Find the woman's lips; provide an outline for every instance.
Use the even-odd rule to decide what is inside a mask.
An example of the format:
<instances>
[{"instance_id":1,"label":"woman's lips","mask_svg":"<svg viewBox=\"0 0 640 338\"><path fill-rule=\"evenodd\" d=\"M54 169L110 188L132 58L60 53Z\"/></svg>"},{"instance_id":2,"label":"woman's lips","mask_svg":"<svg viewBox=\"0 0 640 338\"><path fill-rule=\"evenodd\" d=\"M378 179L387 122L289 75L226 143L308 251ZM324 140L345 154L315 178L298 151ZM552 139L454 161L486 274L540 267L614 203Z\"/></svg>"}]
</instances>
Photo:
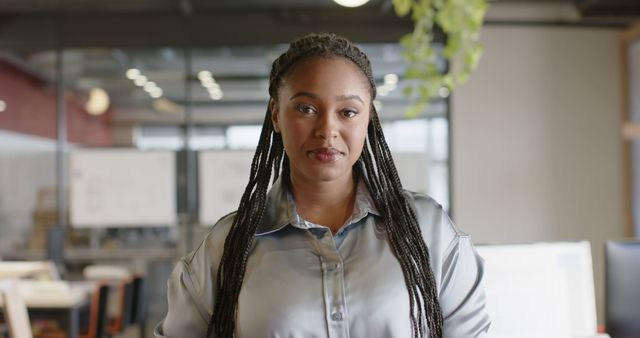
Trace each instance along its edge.
<instances>
[{"instance_id":1,"label":"woman's lips","mask_svg":"<svg viewBox=\"0 0 640 338\"><path fill-rule=\"evenodd\" d=\"M336 149L332 148L318 148L312 150L308 152L311 157L319 161L324 162L332 162L337 160L343 156L342 152Z\"/></svg>"}]
</instances>

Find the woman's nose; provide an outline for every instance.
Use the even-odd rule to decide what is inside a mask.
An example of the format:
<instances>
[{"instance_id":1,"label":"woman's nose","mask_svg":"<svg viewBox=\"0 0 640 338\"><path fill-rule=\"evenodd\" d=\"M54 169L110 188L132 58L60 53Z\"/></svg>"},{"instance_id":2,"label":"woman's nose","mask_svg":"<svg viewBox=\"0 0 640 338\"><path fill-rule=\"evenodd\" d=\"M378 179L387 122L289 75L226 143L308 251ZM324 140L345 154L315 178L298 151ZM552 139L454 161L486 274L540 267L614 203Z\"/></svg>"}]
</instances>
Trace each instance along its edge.
<instances>
[{"instance_id":1,"label":"woman's nose","mask_svg":"<svg viewBox=\"0 0 640 338\"><path fill-rule=\"evenodd\" d=\"M320 137L326 140L336 138L338 135L338 122L333 114L326 112L321 112L316 120L315 131L315 136Z\"/></svg>"}]
</instances>

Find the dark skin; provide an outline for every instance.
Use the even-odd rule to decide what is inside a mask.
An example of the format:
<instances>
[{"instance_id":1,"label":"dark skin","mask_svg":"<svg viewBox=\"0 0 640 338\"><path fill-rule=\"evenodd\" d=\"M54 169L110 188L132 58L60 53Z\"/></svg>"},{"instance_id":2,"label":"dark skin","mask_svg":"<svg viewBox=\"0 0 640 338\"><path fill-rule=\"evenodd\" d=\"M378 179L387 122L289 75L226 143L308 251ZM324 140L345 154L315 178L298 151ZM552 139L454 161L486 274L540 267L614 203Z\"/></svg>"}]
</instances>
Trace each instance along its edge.
<instances>
[{"instance_id":1,"label":"dark skin","mask_svg":"<svg viewBox=\"0 0 640 338\"><path fill-rule=\"evenodd\" d=\"M344 58L313 58L299 63L287 74L279 91L277 99L270 102L274 129L282 135L285 151L290 159L292 192L295 198L298 213L305 219L311 222L328 227L334 234L344 225L353 212L357 182L354 177L352 167L360 156L366 138L370 112L371 101L367 79L356 65Z\"/></svg>"}]
</instances>

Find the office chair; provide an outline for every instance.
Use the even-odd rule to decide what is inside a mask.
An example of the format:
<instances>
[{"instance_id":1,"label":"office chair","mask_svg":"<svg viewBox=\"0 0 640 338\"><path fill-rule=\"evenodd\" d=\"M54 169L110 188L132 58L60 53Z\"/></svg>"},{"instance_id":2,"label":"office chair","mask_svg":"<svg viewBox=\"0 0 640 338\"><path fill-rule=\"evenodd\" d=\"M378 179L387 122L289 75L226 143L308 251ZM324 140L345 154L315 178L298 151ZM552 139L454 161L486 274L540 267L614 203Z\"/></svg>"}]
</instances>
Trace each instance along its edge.
<instances>
[{"instance_id":1,"label":"office chair","mask_svg":"<svg viewBox=\"0 0 640 338\"><path fill-rule=\"evenodd\" d=\"M626 240L619 241L607 241L605 246L606 264L606 328L608 333L614 338L640 337L640 241Z\"/></svg>"},{"instance_id":2,"label":"office chair","mask_svg":"<svg viewBox=\"0 0 640 338\"><path fill-rule=\"evenodd\" d=\"M107 284L99 283L96 286L92 296L89 312L89 322L87 327L81 329L79 337L82 338L104 338L106 334L106 328L108 319L107 310L107 306L109 287Z\"/></svg>"},{"instance_id":3,"label":"office chair","mask_svg":"<svg viewBox=\"0 0 640 338\"><path fill-rule=\"evenodd\" d=\"M129 326L132 314L133 304L134 283L131 277L120 282L118 286L118 313L115 318L111 318L106 327L106 332L108 336L113 336L122 332Z\"/></svg>"},{"instance_id":4,"label":"office chair","mask_svg":"<svg viewBox=\"0 0 640 338\"><path fill-rule=\"evenodd\" d=\"M130 315L129 325L138 325L139 327L140 337L142 338L146 337L147 302L146 295L146 284L145 277L141 275L137 275L133 277L133 295L132 299L133 299L132 309Z\"/></svg>"}]
</instances>

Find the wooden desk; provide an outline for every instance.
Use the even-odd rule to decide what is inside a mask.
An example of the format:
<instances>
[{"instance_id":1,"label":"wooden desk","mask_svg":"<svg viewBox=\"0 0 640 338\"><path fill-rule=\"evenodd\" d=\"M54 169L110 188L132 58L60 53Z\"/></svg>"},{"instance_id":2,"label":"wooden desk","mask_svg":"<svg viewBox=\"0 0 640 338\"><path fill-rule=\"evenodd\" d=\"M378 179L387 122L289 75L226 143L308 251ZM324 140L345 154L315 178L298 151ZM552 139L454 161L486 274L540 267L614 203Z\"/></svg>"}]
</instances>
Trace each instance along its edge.
<instances>
[{"instance_id":1,"label":"wooden desk","mask_svg":"<svg viewBox=\"0 0 640 338\"><path fill-rule=\"evenodd\" d=\"M60 275L57 269L53 263L49 261L0 261L0 278L12 277L15 278L40 277L43 279L52 280L60 280Z\"/></svg>"}]
</instances>

